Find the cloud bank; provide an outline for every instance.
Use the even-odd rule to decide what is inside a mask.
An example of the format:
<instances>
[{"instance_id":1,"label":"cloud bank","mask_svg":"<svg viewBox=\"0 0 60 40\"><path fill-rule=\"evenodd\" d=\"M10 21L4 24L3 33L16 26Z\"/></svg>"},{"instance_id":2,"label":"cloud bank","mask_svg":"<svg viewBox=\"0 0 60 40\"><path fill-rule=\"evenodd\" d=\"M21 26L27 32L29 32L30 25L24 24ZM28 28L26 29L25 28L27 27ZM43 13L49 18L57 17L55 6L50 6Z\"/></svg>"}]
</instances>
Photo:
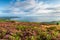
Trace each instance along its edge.
<instances>
[{"instance_id":1,"label":"cloud bank","mask_svg":"<svg viewBox=\"0 0 60 40\"><path fill-rule=\"evenodd\" d=\"M23 19L25 18L31 20L31 21L35 21L35 22L38 21L39 22L39 21L54 21L54 20L60 20L60 4L50 4L50 3L47 3L43 1L39 1L39 0L25 0L25 1L16 0L16 2L13 2L11 1L11 4L8 10L7 9L8 13L14 14L15 15L19 16L20 15L21 17L24 16L24 18ZM28 16L26 17L26 16ZM27 18L28 17L28 18ZM30 18L30 19L29 18Z\"/></svg>"}]
</instances>

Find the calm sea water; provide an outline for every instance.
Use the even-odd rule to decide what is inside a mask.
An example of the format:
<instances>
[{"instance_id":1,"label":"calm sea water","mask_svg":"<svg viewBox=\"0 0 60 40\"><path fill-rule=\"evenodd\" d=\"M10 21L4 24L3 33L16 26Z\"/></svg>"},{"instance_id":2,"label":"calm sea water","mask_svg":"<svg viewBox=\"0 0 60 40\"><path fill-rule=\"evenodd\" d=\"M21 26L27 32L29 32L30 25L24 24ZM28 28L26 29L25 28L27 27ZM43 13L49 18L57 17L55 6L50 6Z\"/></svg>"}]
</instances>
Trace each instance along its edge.
<instances>
[{"instance_id":1,"label":"calm sea water","mask_svg":"<svg viewBox=\"0 0 60 40\"><path fill-rule=\"evenodd\" d=\"M51 17L50 15L50 17L38 16L26 16L26 17L14 18L11 20L15 20L24 21L35 22L47 22L52 21L56 21L60 20L60 17Z\"/></svg>"}]
</instances>

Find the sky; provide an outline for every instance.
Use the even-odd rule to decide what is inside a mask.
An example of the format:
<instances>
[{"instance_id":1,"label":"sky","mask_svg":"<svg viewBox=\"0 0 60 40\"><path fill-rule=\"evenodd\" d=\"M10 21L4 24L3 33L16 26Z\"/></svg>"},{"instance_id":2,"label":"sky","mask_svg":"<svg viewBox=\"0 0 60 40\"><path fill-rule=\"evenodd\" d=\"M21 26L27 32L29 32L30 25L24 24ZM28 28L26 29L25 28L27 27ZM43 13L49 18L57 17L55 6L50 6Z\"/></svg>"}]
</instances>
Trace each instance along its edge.
<instances>
[{"instance_id":1,"label":"sky","mask_svg":"<svg viewBox=\"0 0 60 40\"><path fill-rule=\"evenodd\" d=\"M22 17L19 19L32 21L34 22L38 22L49 21L56 21L60 20L60 0L0 0L0 16L17 16Z\"/></svg>"}]
</instances>

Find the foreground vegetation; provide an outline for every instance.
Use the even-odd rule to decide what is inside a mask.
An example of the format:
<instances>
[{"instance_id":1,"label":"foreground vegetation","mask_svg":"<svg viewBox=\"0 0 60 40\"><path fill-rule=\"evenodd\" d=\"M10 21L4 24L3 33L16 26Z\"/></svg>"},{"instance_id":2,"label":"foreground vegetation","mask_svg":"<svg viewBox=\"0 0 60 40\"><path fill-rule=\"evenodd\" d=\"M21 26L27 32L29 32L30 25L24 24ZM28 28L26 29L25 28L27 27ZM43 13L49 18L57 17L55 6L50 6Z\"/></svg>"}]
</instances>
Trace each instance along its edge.
<instances>
[{"instance_id":1,"label":"foreground vegetation","mask_svg":"<svg viewBox=\"0 0 60 40\"><path fill-rule=\"evenodd\" d=\"M8 21L6 22L0 22L0 40L2 39L3 40L60 40L60 25L52 24L54 25L50 24L52 25L47 24L43 25L39 23L29 22L20 22L12 21Z\"/></svg>"}]
</instances>

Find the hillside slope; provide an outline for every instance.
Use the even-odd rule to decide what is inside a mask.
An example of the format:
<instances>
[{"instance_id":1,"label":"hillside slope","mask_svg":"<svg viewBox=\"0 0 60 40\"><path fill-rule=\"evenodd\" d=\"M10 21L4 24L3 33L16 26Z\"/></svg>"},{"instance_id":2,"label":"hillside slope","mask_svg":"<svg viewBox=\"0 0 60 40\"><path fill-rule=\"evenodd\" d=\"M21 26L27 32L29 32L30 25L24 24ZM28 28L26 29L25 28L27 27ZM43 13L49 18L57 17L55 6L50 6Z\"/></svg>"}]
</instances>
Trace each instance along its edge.
<instances>
[{"instance_id":1,"label":"hillside slope","mask_svg":"<svg viewBox=\"0 0 60 40\"><path fill-rule=\"evenodd\" d=\"M0 22L0 40L2 39L3 40L60 40L60 25L43 25L39 23L29 22L17 22L13 21L11 22Z\"/></svg>"}]
</instances>

